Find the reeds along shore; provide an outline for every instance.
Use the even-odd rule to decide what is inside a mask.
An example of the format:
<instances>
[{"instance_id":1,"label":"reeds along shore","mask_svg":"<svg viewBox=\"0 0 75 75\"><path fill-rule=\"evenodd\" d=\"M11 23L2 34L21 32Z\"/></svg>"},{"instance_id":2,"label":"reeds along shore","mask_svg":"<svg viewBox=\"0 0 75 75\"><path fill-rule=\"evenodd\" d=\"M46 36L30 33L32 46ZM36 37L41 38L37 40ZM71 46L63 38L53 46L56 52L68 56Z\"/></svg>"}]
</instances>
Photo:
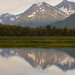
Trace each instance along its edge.
<instances>
[{"instance_id":1,"label":"reeds along shore","mask_svg":"<svg viewBox=\"0 0 75 75\"><path fill-rule=\"evenodd\" d=\"M47 37L43 36L45 37L28 37L20 36L22 37L14 36L10 37L12 36L0 36L0 47L3 48L19 48L23 47L21 48L26 47L32 47L36 48L34 47L45 48L75 48L75 37L70 36L64 37L66 36L59 36Z\"/></svg>"}]
</instances>

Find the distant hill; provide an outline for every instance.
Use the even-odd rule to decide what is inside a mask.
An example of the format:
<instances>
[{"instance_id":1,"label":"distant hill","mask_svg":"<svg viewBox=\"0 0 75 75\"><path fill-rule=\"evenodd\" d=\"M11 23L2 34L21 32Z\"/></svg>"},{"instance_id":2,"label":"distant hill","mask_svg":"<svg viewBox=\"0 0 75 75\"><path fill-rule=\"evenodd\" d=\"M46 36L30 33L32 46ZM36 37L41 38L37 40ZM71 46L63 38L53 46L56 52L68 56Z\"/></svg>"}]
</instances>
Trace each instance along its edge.
<instances>
[{"instance_id":1,"label":"distant hill","mask_svg":"<svg viewBox=\"0 0 75 75\"><path fill-rule=\"evenodd\" d=\"M16 20L19 16L18 15L14 15L7 13L3 14L0 16L0 23L5 24L11 24L14 20L15 22L15 18Z\"/></svg>"},{"instance_id":2,"label":"distant hill","mask_svg":"<svg viewBox=\"0 0 75 75\"><path fill-rule=\"evenodd\" d=\"M75 14L74 14L69 17L61 21L57 22L54 24L53 25L57 27L66 27L71 28L75 28Z\"/></svg>"}]
</instances>

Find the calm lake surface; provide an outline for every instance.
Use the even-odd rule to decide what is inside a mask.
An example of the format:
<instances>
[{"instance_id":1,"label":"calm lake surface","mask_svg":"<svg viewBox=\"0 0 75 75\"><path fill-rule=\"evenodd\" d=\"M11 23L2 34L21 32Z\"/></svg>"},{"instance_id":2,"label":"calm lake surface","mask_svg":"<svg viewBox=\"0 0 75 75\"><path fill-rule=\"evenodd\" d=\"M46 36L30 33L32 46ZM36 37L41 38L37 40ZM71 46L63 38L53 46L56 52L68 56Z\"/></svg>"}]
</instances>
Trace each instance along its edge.
<instances>
[{"instance_id":1,"label":"calm lake surface","mask_svg":"<svg viewBox=\"0 0 75 75\"><path fill-rule=\"evenodd\" d=\"M38 48L2 48L4 49L0 49L0 75L75 75L75 48L55 48L57 49L53 48L48 49Z\"/></svg>"}]
</instances>

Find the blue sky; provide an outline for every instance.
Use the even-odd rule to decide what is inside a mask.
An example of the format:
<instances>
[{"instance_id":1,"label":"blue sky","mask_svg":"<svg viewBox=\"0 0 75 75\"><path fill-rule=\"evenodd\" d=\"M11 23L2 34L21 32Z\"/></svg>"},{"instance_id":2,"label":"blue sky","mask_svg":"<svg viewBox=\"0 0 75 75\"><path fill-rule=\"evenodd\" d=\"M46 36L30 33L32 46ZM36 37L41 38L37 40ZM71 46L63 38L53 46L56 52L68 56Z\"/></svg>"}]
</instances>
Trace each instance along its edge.
<instances>
[{"instance_id":1,"label":"blue sky","mask_svg":"<svg viewBox=\"0 0 75 75\"><path fill-rule=\"evenodd\" d=\"M18 14L25 11L27 9L33 4L39 2L46 2L54 6L55 5L61 2L63 0L0 0L0 14L5 13ZM75 1L75 0L69 0L71 1Z\"/></svg>"}]
</instances>

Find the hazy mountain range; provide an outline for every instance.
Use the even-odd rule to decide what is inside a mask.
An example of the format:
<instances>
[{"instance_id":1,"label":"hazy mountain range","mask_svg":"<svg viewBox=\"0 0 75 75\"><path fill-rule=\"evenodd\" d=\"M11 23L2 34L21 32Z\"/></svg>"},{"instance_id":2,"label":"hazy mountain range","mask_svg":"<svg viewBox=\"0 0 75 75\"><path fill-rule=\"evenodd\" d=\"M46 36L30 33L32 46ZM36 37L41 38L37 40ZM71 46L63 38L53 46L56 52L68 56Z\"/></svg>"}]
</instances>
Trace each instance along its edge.
<instances>
[{"instance_id":1,"label":"hazy mountain range","mask_svg":"<svg viewBox=\"0 0 75 75\"><path fill-rule=\"evenodd\" d=\"M0 16L0 23L5 24L10 24L17 19L20 15L14 15L7 13L3 14Z\"/></svg>"},{"instance_id":2,"label":"hazy mountain range","mask_svg":"<svg viewBox=\"0 0 75 75\"><path fill-rule=\"evenodd\" d=\"M65 21L64 22L63 26L61 24L62 21L64 20L66 20L67 17L72 18L72 16L69 16L75 13L75 2L71 2L66 0L63 0L61 3L55 6L51 6L50 4L43 2L36 3L34 4L27 10L23 13L16 15L12 15L8 13L4 14L3 13L0 17L0 23L5 24L10 24L14 25L15 23L15 25L28 26L35 27L40 26L44 26L48 24L51 24L56 26L59 27L59 26L62 27L68 26L70 27L71 25L74 26L74 24L72 22L73 20L70 19L71 24L70 22L69 26L68 23L67 25ZM56 25L59 24L56 22L60 22L60 25Z\"/></svg>"},{"instance_id":3,"label":"hazy mountain range","mask_svg":"<svg viewBox=\"0 0 75 75\"><path fill-rule=\"evenodd\" d=\"M68 17L65 19L61 21L57 22L51 25L54 26L62 28L66 27L71 28L75 28L75 14L71 15L70 17Z\"/></svg>"}]
</instances>

